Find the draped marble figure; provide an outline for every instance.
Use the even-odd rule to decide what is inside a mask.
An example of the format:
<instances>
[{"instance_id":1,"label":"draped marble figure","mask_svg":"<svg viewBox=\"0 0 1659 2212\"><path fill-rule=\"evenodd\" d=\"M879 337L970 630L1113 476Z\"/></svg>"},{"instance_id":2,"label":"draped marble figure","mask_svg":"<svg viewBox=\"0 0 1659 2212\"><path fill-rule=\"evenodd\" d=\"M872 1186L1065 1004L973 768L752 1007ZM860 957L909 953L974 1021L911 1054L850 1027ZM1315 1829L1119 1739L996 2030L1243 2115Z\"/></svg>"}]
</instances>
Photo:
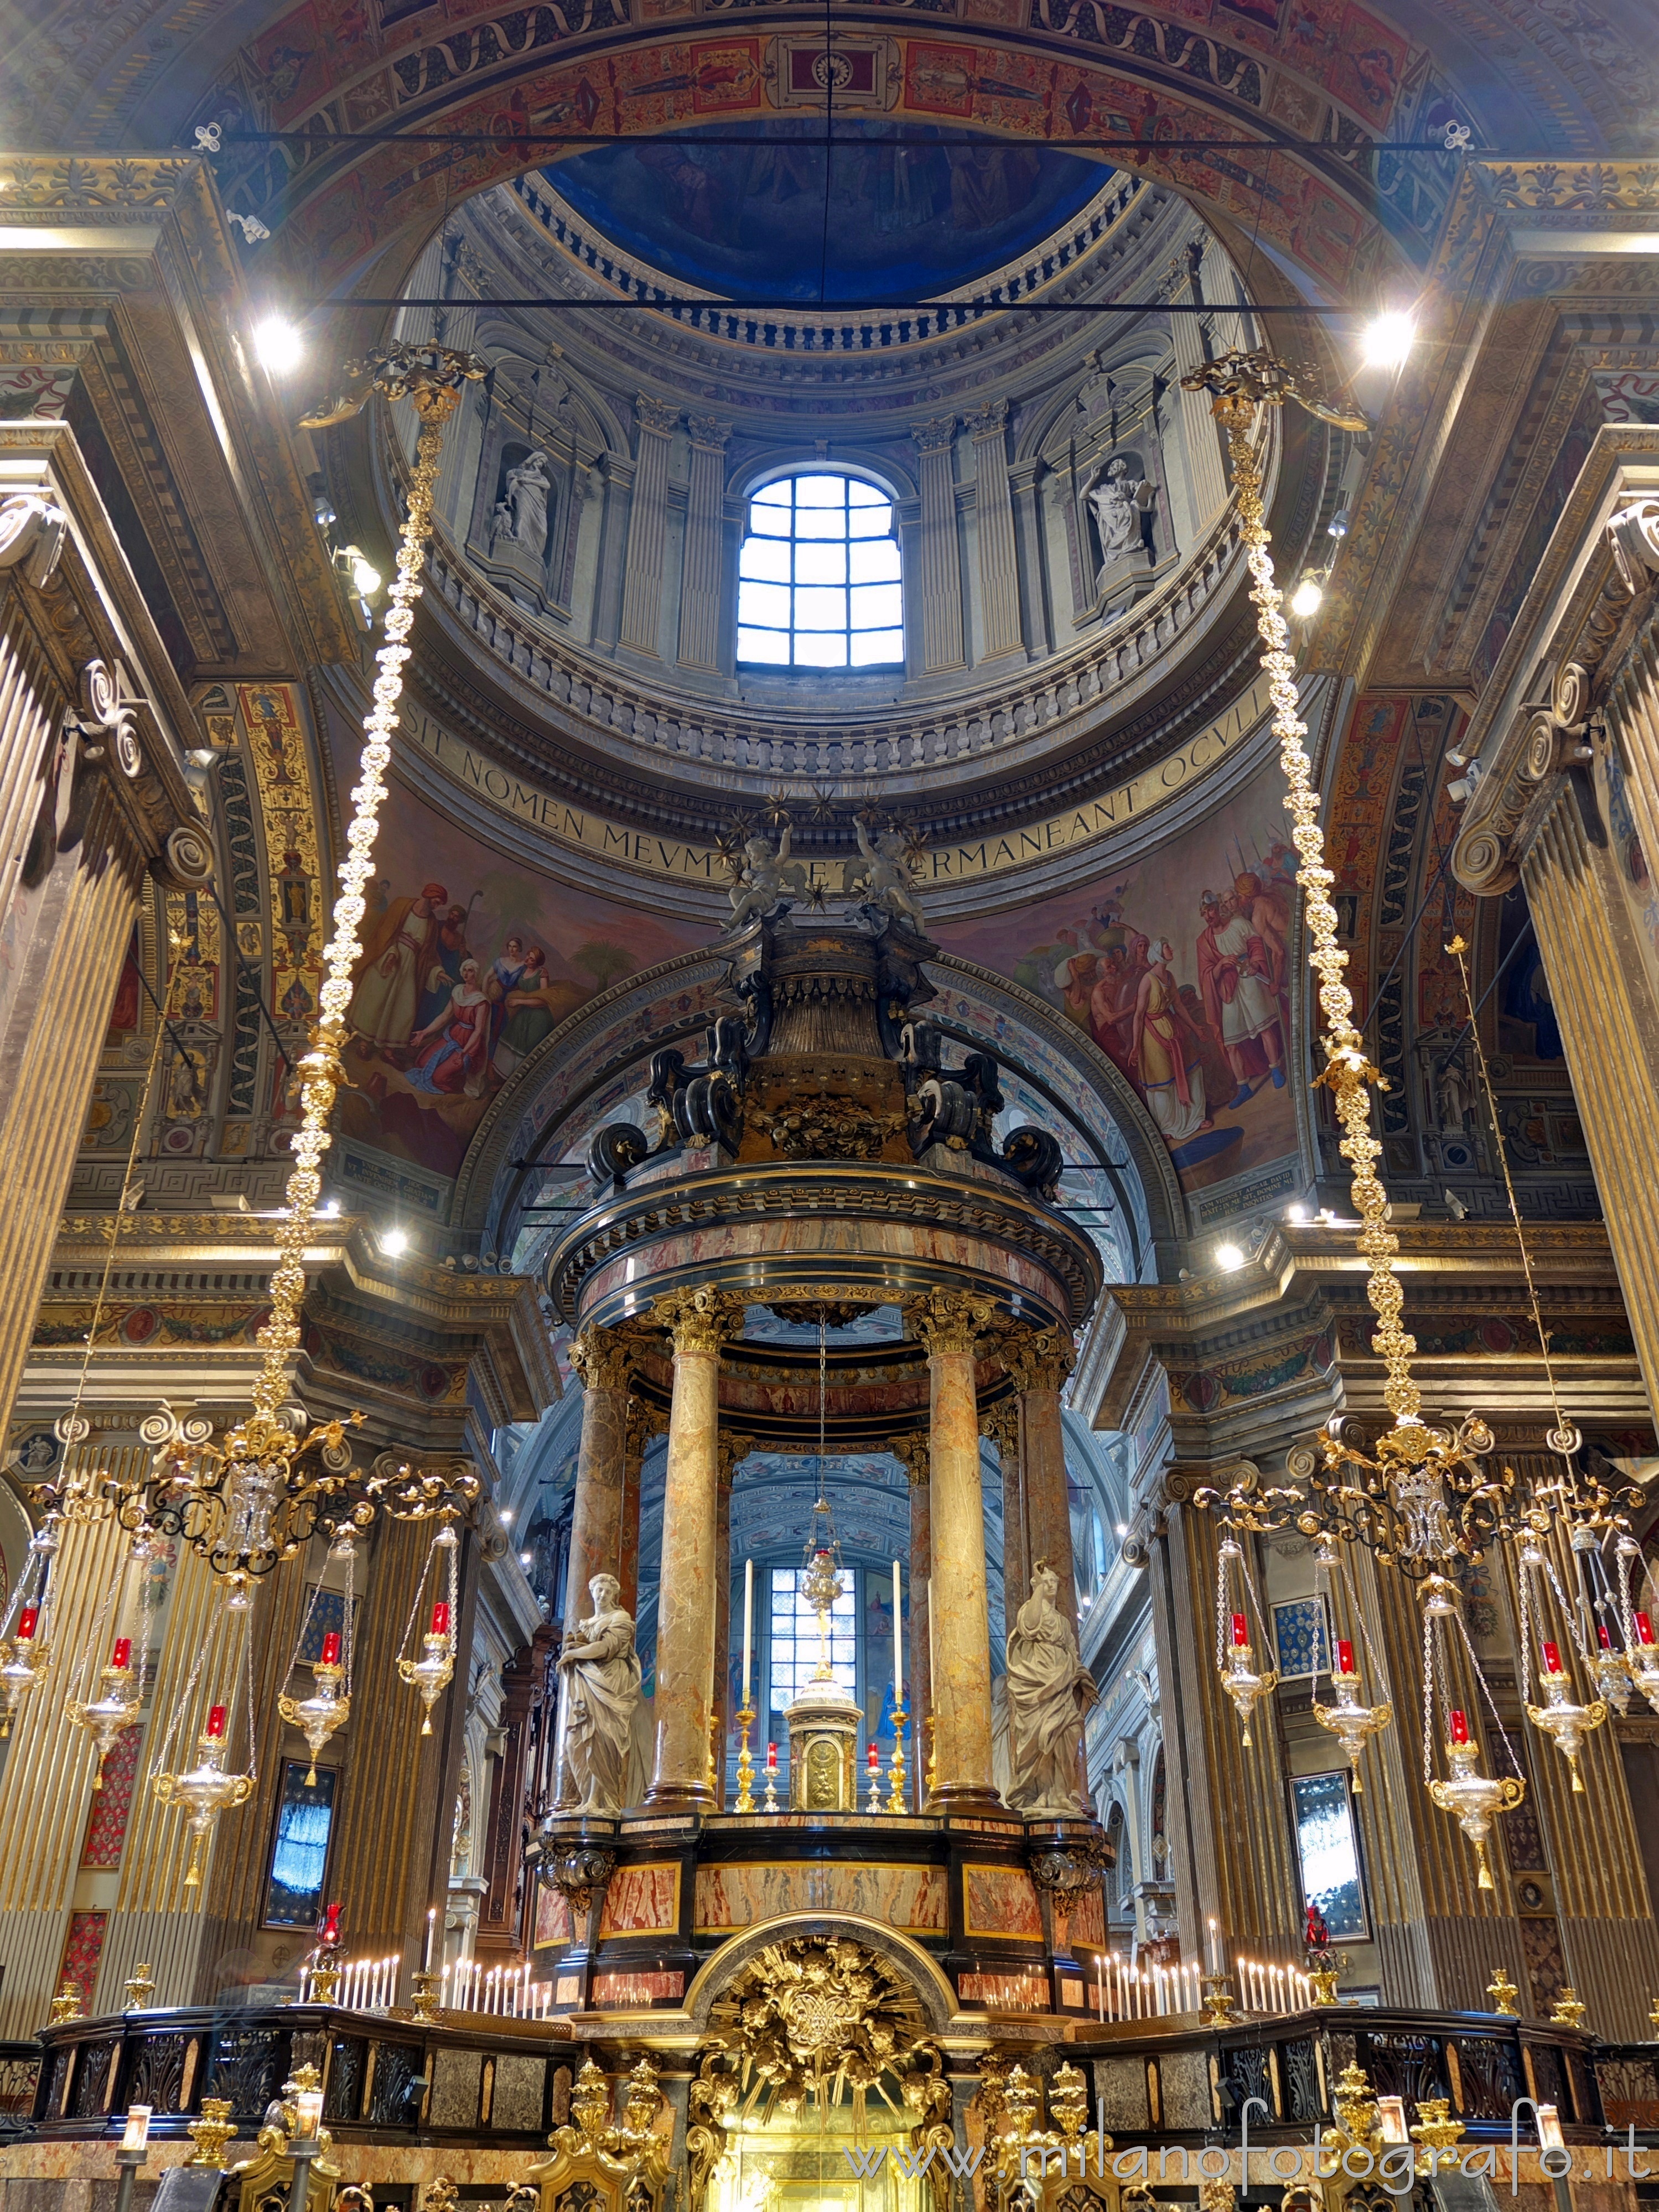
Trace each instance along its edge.
<instances>
[{"instance_id":1,"label":"draped marble figure","mask_svg":"<svg viewBox=\"0 0 1659 2212\"><path fill-rule=\"evenodd\" d=\"M1085 1715L1098 1696L1093 1680L1082 1664L1075 1633L1057 1604L1059 1577L1045 1558L1033 1565L1030 1595L1021 1606L1006 1644L1011 1807L1025 1813L1049 1817L1087 1817L1091 1810L1081 1793L1079 1773L1080 1735Z\"/></svg>"},{"instance_id":2,"label":"draped marble figure","mask_svg":"<svg viewBox=\"0 0 1659 2212\"><path fill-rule=\"evenodd\" d=\"M625 1806L631 1734L641 1693L641 1668L635 1649L635 1620L617 1601L621 1588L615 1577L600 1573L588 1585L594 1611L568 1632L558 1662L566 1683L565 1758L568 1791L583 1811L617 1813Z\"/></svg>"}]
</instances>

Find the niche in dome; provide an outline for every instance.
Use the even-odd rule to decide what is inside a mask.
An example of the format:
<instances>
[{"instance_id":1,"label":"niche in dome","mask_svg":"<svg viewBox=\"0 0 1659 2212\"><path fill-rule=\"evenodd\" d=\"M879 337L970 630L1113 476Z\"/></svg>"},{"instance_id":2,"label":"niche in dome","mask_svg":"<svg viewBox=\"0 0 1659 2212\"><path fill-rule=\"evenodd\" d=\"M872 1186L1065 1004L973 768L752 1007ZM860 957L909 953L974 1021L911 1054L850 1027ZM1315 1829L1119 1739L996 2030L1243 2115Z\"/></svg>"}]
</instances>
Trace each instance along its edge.
<instances>
[{"instance_id":1,"label":"niche in dome","mask_svg":"<svg viewBox=\"0 0 1659 2212\"><path fill-rule=\"evenodd\" d=\"M1156 461L1145 457L1139 448L1109 448L1087 478L1083 503L1093 563L1094 605L1102 611L1126 605L1151 579L1158 563L1155 518L1160 497Z\"/></svg>"},{"instance_id":2,"label":"niche in dome","mask_svg":"<svg viewBox=\"0 0 1659 2212\"><path fill-rule=\"evenodd\" d=\"M544 612L549 597L548 570L558 501L556 459L545 447L528 444L522 437L504 441L481 471L471 539L473 552L493 580L530 611Z\"/></svg>"}]
</instances>

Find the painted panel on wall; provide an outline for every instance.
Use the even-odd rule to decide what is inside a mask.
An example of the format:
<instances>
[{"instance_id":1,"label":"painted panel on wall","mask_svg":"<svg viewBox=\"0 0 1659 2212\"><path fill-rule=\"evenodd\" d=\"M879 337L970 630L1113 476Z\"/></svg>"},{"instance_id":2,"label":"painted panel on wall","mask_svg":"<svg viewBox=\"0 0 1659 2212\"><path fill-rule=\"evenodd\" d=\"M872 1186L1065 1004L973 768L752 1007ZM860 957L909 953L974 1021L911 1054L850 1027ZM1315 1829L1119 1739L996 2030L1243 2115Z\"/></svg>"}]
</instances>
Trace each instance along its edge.
<instances>
[{"instance_id":1,"label":"painted panel on wall","mask_svg":"<svg viewBox=\"0 0 1659 2212\"><path fill-rule=\"evenodd\" d=\"M1278 771L1267 770L1175 842L1057 896L1010 913L939 926L935 934L950 951L1006 975L1062 1012L1119 1066L1147 1103L1188 1194L1293 1152L1297 1137L1290 1079L1291 939L1296 858L1285 836Z\"/></svg>"}]
</instances>

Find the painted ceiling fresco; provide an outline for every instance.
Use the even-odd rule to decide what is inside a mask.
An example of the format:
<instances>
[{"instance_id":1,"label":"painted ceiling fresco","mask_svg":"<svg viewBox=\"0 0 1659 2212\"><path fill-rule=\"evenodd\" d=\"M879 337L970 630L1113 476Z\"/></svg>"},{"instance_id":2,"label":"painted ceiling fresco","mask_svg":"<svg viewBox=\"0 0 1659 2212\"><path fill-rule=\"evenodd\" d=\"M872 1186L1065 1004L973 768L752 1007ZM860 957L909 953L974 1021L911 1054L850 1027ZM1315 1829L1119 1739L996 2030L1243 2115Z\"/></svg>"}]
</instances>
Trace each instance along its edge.
<instances>
[{"instance_id":1,"label":"painted ceiling fresco","mask_svg":"<svg viewBox=\"0 0 1659 2212\"><path fill-rule=\"evenodd\" d=\"M720 125L716 143L629 143L580 155L547 168L546 179L585 223L672 278L726 296L837 302L910 301L965 283L1029 251L1074 219L1108 182L1112 172L1099 162L1039 147L965 143L959 131L941 144L939 130L908 125L903 147L881 143L882 125L837 122L850 143L827 148L799 143L802 132L822 133L818 118Z\"/></svg>"}]
</instances>

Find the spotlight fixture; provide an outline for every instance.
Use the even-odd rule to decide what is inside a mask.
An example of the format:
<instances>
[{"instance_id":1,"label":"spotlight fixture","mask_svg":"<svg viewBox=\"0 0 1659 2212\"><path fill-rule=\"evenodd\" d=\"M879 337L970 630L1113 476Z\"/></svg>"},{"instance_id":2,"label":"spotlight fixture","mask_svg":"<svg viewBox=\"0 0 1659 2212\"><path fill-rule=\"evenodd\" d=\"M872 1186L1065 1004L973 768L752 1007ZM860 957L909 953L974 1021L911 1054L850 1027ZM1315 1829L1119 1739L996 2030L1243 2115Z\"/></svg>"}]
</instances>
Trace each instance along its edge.
<instances>
[{"instance_id":1,"label":"spotlight fixture","mask_svg":"<svg viewBox=\"0 0 1659 2212\"><path fill-rule=\"evenodd\" d=\"M1299 619L1308 619L1316 614L1322 604L1323 588L1322 581L1315 576L1305 576L1298 582L1291 598L1290 605L1291 613Z\"/></svg>"},{"instance_id":2,"label":"spotlight fixture","mask_svg":"<svg viewBox=\"0 0 1659 2212\"><path fill-rule=\"evenodd\" d=\"M1396 369L1405 363L1415 338L1414 319L1405 312L1393 311L1376 315L1365 328L1361 336L1362 362L1366 368Z\"/></svg>"},{"instance_id":3,"label":"spotlight fixture","mask_svg":"<svg viewBox=\"0 0 1659 2212\"><path fill-rule=\"evenodd\" d=\"M1348 534L1351 520L1349 510L1345 507L1338 508L1327 526L1327 534L1332 538L1340 540Z\"/></svg>"},{"instance_id":4,"label":"spotlight fixture","mask_svg":"<svg viewBox=\"0 0 1659 2212\"><path fill-rule=\"evenodd\" d=\"M1243 1252L1237 1246L1231 1243L1224 1243L1217 1248L1215 1257L1218 1266L1224 1270L1232 1271L1243 1266L1244 1261Z\"/></svg>"},{"instance_id":5,"label":"spotlight fixture","mask_svg":"<svg viewBox=\"0 0 1659 2212\"><path fill-rule=\"evenodd\" d=\"M254 330L253 337L256 353L262 365L275 377L287 376L298 368L305 356L305 345L299 327L283 316L274 315L265 318Z\"/></svg>"},{"instance_id":6,"label":"spotlight fixture","mask_svg":"<svg viewBox=\"0 0 1659 2212\"><path fill-rule=\"evenodd\" d=\"M336 562L348 570L353 589L360 598L368 600L380 590L384 579L357 545L350 544L338 549L335 556Z\"/></svg>"},{"instance_id":7,"label":"spotlight fixture","mask_svg":"<svg viewBox=\"0 0 1659 2212\"><path fill-rule=\"evenodd\" d=\"M1286 1208L1286 1218L1293 1224L1303 1224L1308 1220L1307 1208L1300 1203L1294 1203Z\"/></svg>"},{"instance_id":8,"label":"spotlight fixture","mask_svg":"<svg viewBox=\"0 0 1659 2212\"><path fill-rule=\"evenodd\" d=\"M409 1237L402 1229L395 1228L387 1231L380 1239L381 1249L387 1255L396 1257L403 1255L409 1249Z\"/></svg>"}]
</instances>

